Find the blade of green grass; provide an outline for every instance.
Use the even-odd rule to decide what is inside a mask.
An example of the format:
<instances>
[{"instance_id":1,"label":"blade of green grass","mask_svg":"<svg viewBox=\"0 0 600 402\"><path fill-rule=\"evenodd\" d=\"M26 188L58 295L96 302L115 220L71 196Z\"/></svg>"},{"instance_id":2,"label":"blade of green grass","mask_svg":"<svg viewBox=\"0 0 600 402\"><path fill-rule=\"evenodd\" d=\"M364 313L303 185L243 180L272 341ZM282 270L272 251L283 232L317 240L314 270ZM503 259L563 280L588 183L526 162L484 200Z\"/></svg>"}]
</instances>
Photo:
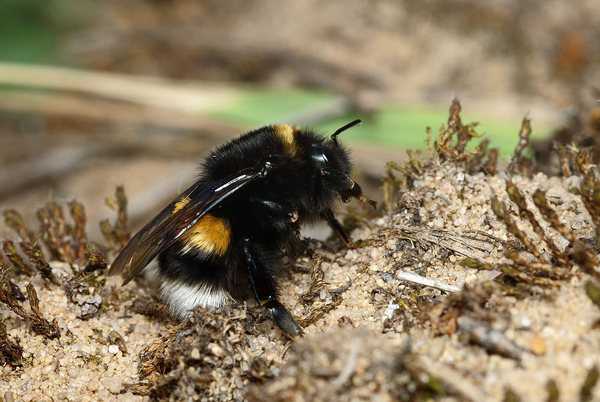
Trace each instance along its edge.
<instances>
[{"instance_id":1,"label":"blade of green grass","mask_svg":"<svg viewBox=\"0 0 600 402\"><path fill-rule=\"evenodd\" d=\"M428 108L420 106L388 105L372 116L361 125L343 134L343 141L353 141L368 142L374 145L389 145L401 148L421 149L426 146L426 127L431 126L434 137L441 125L446 122L448 113L446 108ZM212 113L213 116L250 128L257 127L281 121L282 117L296 114L308 108L314 108L317 103L331 101L333 97L322 92L293 89L275 89L247 88L242 90L239 97L228 109ZM467 113L463 115L463 122L479 121L479 132L490 137L493 147L498 147L503 155L510 155L518 141L520 121L506 122L479 116L472 116ZM332 132L338 127L360 116L350 115L318 125L316 128L324 133ZM533 138L543 138L549 131L544 128L536 128L534 121Z\"/></svg>"}]
</instances>

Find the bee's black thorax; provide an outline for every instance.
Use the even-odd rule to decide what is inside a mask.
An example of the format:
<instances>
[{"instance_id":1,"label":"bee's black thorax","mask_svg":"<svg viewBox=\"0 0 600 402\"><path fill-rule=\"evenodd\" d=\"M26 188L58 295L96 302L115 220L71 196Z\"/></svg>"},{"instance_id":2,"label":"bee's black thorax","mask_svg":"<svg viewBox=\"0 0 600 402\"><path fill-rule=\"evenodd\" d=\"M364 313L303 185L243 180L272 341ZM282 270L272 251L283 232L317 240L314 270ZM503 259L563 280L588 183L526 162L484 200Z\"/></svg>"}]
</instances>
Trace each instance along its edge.
<instances>
[{"instance_id":1,"label":"bee's black thorax","mask_svg":"<svg viewBox=\"0 0 600 402\"><path fill-rule=\"evenodd\" d=\"M256 198L277 202L299 213L302 221L311 221L318 218L321 211L331 206L338 197L335 177L322 178L319 169L315 168L310 154L317 148L325 153L336 169L343 175L350 175L350 164L347 151L339 146L334 146L310 131L296 129L286 125L264 127L244 135L228 143L211 153L204 163L204 177L209 180L220 177L224 177L240 170L253 167L268 159L272 159L274 164L273 172L265 179L249 186L234 196L232 202L242 199Z\"/></svg>"}]
</instances>

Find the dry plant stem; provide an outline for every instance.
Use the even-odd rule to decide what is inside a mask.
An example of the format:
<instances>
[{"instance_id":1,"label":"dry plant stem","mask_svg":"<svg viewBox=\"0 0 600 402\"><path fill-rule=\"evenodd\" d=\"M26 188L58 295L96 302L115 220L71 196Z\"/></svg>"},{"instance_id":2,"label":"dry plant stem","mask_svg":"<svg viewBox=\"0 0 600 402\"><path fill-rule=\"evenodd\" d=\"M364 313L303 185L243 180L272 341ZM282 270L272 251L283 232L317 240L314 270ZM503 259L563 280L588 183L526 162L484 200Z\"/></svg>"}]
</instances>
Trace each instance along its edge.
<instances>
[{"instance_id":1,"label":"dry plant stem","mask_svg":"<svg viewBox=\"0 0 600 402\"><path fill-rule=\"evenodd\" d=\"M424 277L415 273L407 271L396 271L396 275L399 279L416 284L434 288L445 291L454 293L462 291L460 287L448 284L438 280Z\"/></svg>"},{"instance_id":2,"label":"dry plant stem","mask_svg":"<svg viewBox=\"0 0 600 402\"><path fill-rule=\"evenodd\" d=\"M75 252L77 259L81 261L85 258L87 250L87 240L86 229L85 229L87 221L86 213L83 204L73 199L69 204L69 210L74 224L73 227L72 234Z\"/></svg>"},{"instance_id":3,"label":"dry plant stem","mask_svg":"<svg viewBox=\"0 0 600 402\"><path fill-rule=\"evenodd\" d=\"M73 252L69 243L65 240L66 232L66 227L62 216L62 212L51 202L44 207L39 209L36 213L40 226L40 231L42 240L47 249L50 253L52 258L62 262L73 263L74 259Z\"/></svg>"},{"instance_id":4,"label":"dry plant stem","mask_svg":"<svg viewBox=\"0 0 600 402\"><path fill-rule=\"evenodd\" d=\"M311 281L310 286L306 293L300 296L302 303L307 304L312 302L319 294L326 284L324 280L324 272L321 267L322 263L322 260L318 260L313 263L311 274Z\"/></svg>"},{"instance_id":5,"label":"dry plant stem","mask_svg":"<svg viewBox=\"0 0 600 402\"><path fill-rule=\"evenodd\" d=\"M27 242L22 242L18 245L22 251L28 258L35 268L40 274L42 278L56 285L60 285L60 282L53 273L51 268L46 260L40 247L36 243L35 245Z\"/></svg>"},{"instance_id":6,"label":"dry plant stem","mask_svg":"<svg viewBox=\"0 0 600 402\"><path fill-rule=\"evenodd\" d=\"M492 148L488 153L488 157L483 168L484 172L489 175L495 175L497 172L497 163L499 154L499 150L496 148Z\"/></svg>"},{"instance_id":7,"label":"dry plant stem","mask_svg":"<svg viewBox=\"0 0 600 402\"><path fill-rule=\"evenodd\" d=\"M34 287L31 283L27 283L27 292L31 310L33 317L30 315L31 326L33 331L49 339L60 338L60 331L56 319L50 322L44 318L40 310L38 297Z\"/></svg>"},{"instance_id":8,"label":"dry plant stem","mask_svg":"<svg viewBox=\"0 0 600 402\"><path fill-rule=\"evenodd\" d=\"M0 320L0 367L7 364L14 368L22 365L23 353L24 351L20 344L19 345L18 339L12 340L9 338L5 324Z\"/></svg>"},{"instance_id":9,"label":"dry plant stem","mask_svg":"<svg viewBox=\"0 0 600 402\"><path fill-rule=\"evenodd\" d=\"M537 220L531 210L527 207L527 203L524 195L511 180L506 180L506 191L511 201L518 206L521 217L526 219L529 222L537 236L545 242L550 250L554 258L558 261L561 266L566 266L568 263L568 258L558 247L554 242L546 233Z\"/></svg>"},{"instance_id":10,"label":"dry plant stem","mask_svg":"<svg viewBox=\"0 0 600 402\"><path fill-rule=\"evenodd\" d=\"M484 158L488 152L488 148L491 141L487 138L482 140L476 148L471 160L468 161L466 169L469 172L476 172L478 168L484 165Z\"/></svg>"},{"instance_id":11,"label":"dry plant stem","mask_svg":"<svg viewBox=\"0 0 600 402\"><path fill-rule=\"evenodd\" d=\"M470 341L486 349L488 352L497 354L520 361L525 351L502 333L489 327L484 323L465 316L458 317L458 325L460 330L469 335Z\"/></svg>"},{"instance_id":12,"label":"dry plant stem","mask_svg":"<svg viewBox=\"0 0 600 402\"><path fill-rule=\"evenodd\" d=\"M301 327L305 328L315 323L327 314L332 311L336 308L342 303L343 299L340 295L334 296L330 302L324 304L314 305L305 316L298 319L298 323L299 323Z\"/></svg>"},{"instance_id":13,"label":"dry plant stem","mask_svg":"<svg viewBox=\"0 0 600 402\"><path fill-rule=\"evenodd\" d=\"M9 260L16 269L17 274L22 274L28 276L33 276L34 272L18 253L14 243L8 239L3 242L3 250L5 254Z\"/></svg>"},{"instance_id":14,"label":"dry plant stem","mask_svg":"<svg viewBox=\"0 0 600 402\"><path fill-rule=\"evenodd\" d=\"M598 170L590 168L586 173L580 187L580 195L585 207L590 215L595 226L596 232L596 242L600 245L600 180Z\"/></svg>"},{"instance_id":15,"label":"dry plant stem","mask_svg":"<svg viewBox=\"0 0 600 402\"><path fill-rule=\"evenodd\" d=\"M21 214L17 211L13 209L9 209L4 211L3 215L5 224L14 231L18 235L21 240L28 241L33 244L36 240L34 233L29 230Z\"/></svg>"},{"instance_id":16,"label":"dry plant stem","mask_svg":"<svg viewBox=\"0 0 600 402\"><path fill-rule=\"evenodd\" d=\"M519 133L519 141L516 147L508 167L507 170L514 173L517 171L518 165L522 162L523 158L523 152L529 145L530 138L531 132L531 122L529 118L525 117L522 121L521 127Z\"/></svg>"},{"instance_id":17,"label":"dry plant stem","mask_svg":"<svg viewBox=\"0 0 600 402\"><path fill-rule=\"evenodd\" d=\"M531 275L546 278L563 280L569 278L571 275L570 268L570 264L566 267L559 267L544 261L532 261L516 250L508 247L504 252L504 256L512 261L517 269Z\"/></svg>"},{"instance_id":18,"label":"dry plant stem","mask_svg":"<svg viewBox=\"0 0 600 402\"><path fill-rule=\"evenodd\" d=\"M118 250L126 244L129 239L130 234L127 228L128 224L127 204L128 203L123 186L117 186L114 197L110 197L105 200L108 207L116 211L117 215L114 225L107 219L100 221L100 228L103 235L110 245L116 250Z\"/></svg>"},{"instance_id":19,"label":"dry plant stem","mask_svg":"<svg viewBox=\"0 0 600 402\"><path fill-rule=\"evenodd\" d=\"M531 239L520 229L518 227L515 221L510 217L510 212L504 203L501 202L498 198L494 196L491 199L492 210L500 221L504 222L509 232L521 241L521 242L529 252L539 259L541 255Z\"/></svg>"},{"instance_id":20,"label":"dry plant stem","mask_svg":"<svg viewBox=\"0 0 600 402\"><path fill-rule=\"evenodd\" d=\"M537 272L527 269L527 271L523 271L523 267L515 266L507 264L502 264L496 267L504 274L509 277L518 282L522 282L530 285L534 285L542 287L558 287L560 284L551 278L540 276L536 276Z\"/></svg>"},{"instance_id":21,"label":"dry plant stem","mask_svg":"<svg viewBox=\"0 0 600 402\"><path fill-rule=\"evenodd\" d=\"M49 339L54 339L60 337L60 332L57 321L50 322L44 318L39 307L39 301L35 289L30 282L27 286L27 292L30 305L31 313L27 313L20 304L9 291L6 281L0 282L0 302L5 304L10 310L30 324L32 331Z\"/></svg>"},{"instance_id":22,"label":"dry plant stem","mask_svg":"<svg viewBox=\"0 0 600 402\"><path fill-rule=\"evenodd\" d=\"M47 203L46 207L50 213L50 217L54 234L57 240L58 246L59 246L58 251L65 262L70 263L75 262L75 253L72 247L70 239L72 238L72 226L66 222L63 207L54 201L52 201Z\"/></svg>"},{"instance_id":23,"label":"dry plant stem","mask_svg":"<svg viewBox=\"0 0 600 402\"><path fill-rule=\"evenodd\" d=\"M534 203L544 218L551 226L555 230L572 243L576 240L576 238L572 230L569 230L561 221L558 215L554 209L550 206L547 200L546 193L539 189L534 192L532 199Z\"/></svg>"},{"instance_id":24,"label":"dry plant stem","mask_svg":"<svg viewBox=\"0 0 600 402\"><path fill-rule=\"evenodd\" d=\"M440 131L436 140L434 143L434 149L442 161L450 159L456 159L457 153L457 146L453 147L451 143L454 135L462 130L463 126L460 116L461 108L460 102L456 98L454 98L449 109L449 116L446 127L443 127ZM460 142L460 139L456 140Z\"/></svg>"},{"instance_id":25,"label":"dry plant stem","mask_svg":"<svg viewBox=\"0 0 600 402\"><path fill-rule=\"evenodd\" d=\"M586 150L577 150L575 154L575 164L578 169L581 175L587 175L594 166L592 159L592 155Z\"/></svg>"},{"instance_id":26,"label":"dry plant stem","mask_svg":"<svg viewBox=\"0 0 600 402\"><path fill-rule=\"evenodd\" d=\"M439 246L463 256L481 259L486 258L489 254L499 247L503 245L503 241L484 232L476 231L472 231L458 232L444 229L440 229L423 226L406 226L397 228L390 232L391 236L417 243L425 243L429 246Z\"/></svg>"},{"instance_id":27,"label":"dry plant stem","mask_svg":"<svg viewBox=\"0 0 600 402\"><path fill-rule=\"evenodd\" d=\"M578 239L573 245L571 255L573 259L580 267L583 271L592 276L596 279L600 281L600 271L597 269L600 268L600 260L595 252L587 245Z\"/></svg>"},{"instance_id":28,"label":"dry plant stem","mask_svg":"<svg viewBox=\"0 0 600 402\"><path fill-rule=\"evenodd\" d=\"M62 118L101 123L108 122L118 125L143 129L153 128L160 129L166 135L185 136L191 138L211 138L216 135L239 131L240 127L216 120L198 110L193 114L176 110L122 102L104 98L89 97L71 93L52 93L48 92L40 93L7 91L0 100L0 110L42 115L51 118ZM130 140L103 149L102 153L111 153L131 144ZM298 122L299 125L313 125L311 122ZM285 120L286 124L293 122Z\"/></svg>"},{"instance_id":29,"label":"dry plant stem","mask_svg":"<svg viewBox=\"0 0 600 402\"><path fill-rule=\"evenodd\" d=\"M182 85L176 85L165 80L110 73L103 73L57 67L37 66L28 66L20 64L0 63L0 83L12 85L42 88L61 91L74 91L112 99L175 110L192 114L196 114L208 106L214 107L215 103L227 104L232 98L231 90L204 85L200 89Z\"/></svg>"},{"instance_id":30,"label":"dry plant stem","mask_svg":"<svg viewBox=\"0 0 600 402\"><path fill-rule=\"evenodd\" d=\"M564 177L568 177L572 174L570 166L570 155L566 147L562 144L554 144L555 148L559 158L562 176Z\"/></svg>"}]
</instances>

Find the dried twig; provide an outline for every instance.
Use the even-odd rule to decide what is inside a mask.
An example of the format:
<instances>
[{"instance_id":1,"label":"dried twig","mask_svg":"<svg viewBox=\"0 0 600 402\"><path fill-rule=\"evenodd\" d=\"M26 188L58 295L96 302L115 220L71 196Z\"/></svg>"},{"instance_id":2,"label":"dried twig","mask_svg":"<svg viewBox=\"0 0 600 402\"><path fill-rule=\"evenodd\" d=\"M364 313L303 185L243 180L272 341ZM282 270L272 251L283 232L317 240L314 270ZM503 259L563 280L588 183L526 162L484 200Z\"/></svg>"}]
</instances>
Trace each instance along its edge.
<instances>
[{"instance_id":1,"label":"dried twig","mask_svg":"<svg viewBox=\"0 0 600 402\"><path fill-rule=\"evenodd\" d=\"M460 255L480 259L484 259L505 243L501 240L482 231L466 231L462 232L423 226L406 226L396 228L392 231L392 235L398 238L409 240L416 243L425 243L428 245L438 246L452 251Z\"/></svg>"},{"instance_id":2,"label":"dried twig","mask_svg":"<svg viewBox=\"0 0 600 402\"><path fill-rule=\"evenodd\" d=\"M576 240L575 236L572 230L569 230L561 221L558 215L554 209L550 206L547 200L545 192L538 189L534 193L532 199L534 203L544 218L551 226L555 230L572 243Z\"/></svg>"},{"instance_id":3,"label":"dried twig","mask_svg":"<svg viewBox=\"0 0 600 402\"><path fill-rule=\"evenodd\" d=\"M103 219L100 223L101 232L105 238L114 249L118 250L126 244L130 236L127 226L128 226L128 220L127 207L128 201L123 186L118 186L115 191L115 195L106 199L106 204L118 214L113 225L108 219Z\"/></svg>"},{"instance_id":4,"label":"dried twig","mask_svg":"<svg viewBox=\"0 0 600 402\"><path fill-rule=\"evenodd\" d=\"M524 163L524 158L523 153L529 145L531 132L531 122L529 118L525 117L522 121L521 126L519 133L519 141L514 151L513 155L509 164L507 168L508 171L514 173L528 173L524 170L528 167L522 166Z\"/></svg>"},{"instance_id":5,"label":"dried twig","mask_svg":"<svg viewBox=\"0 0 600 402\"><path fill-rule=\"evenodd\" d=\"M319 294L326 284L324 280L324 272L321 267L322 261L319 257L318 260L314 261L312 265L311 277L311 281L309 289L303 294L300 298L303 304L308 304L312 302Z\"/></svg>"},{"instance_id":6,"label":"dried twig","mask_svg":"<svg viewBox=\"0 0 600 402\"><path fill-rule=\"evenodd\" d=\"M17 274L22 274L27 276L31 276L35 273L30 266L26 264L24 260L18 253L14 243L10 240L4 240L2 244L3 244L3 250L5 254L16 270Z\"/></svg>"},{"instance_id":7,"label":"dried twig","mask_svg":"<svg viewBox=\"0 0 600 402\"><path fill-rule=\"evenodd\" d=\"M205 85L200 89L182 85L176 85L169 81L152 78L101 72L95 72L57 67L4 63L0 63L0 83L4 84L49 89L63 91L73 91L113 99L197 114L200 110L205 110L219 104L226 104L235 99L232 89Z\"/></svg>"},{"instance_id":8,"label":"dried twig","mask_svg":"<svg viewBox=\"0 0 600 402\"><path fill-rule=\"evenodd\" d=\"M469 335L470 341L479 345L491 353L497 354L519 361L522 359L523 354L526 350L517 345L511 340L506 337L502 332L493 329L484 323L465 316L458 317L458 323L459 329Z\"/></svg>"},{"instance_id":9,"label":"dried twig","mask_svg":"<svg viewBox=\"0 0 600 402\"><path fill-rule=\"evenodd\" d=\"M35 289L30 282L27 286L27 292L30 305L31 313L26 312L18 300L17 301L11 293L5 281L0 283L0 302L5 304L12 311L30 324L32 331L49 339L59 338L60 332L56 319L50 322L44 318L39 307L39 301Z\"/></svg>"},{"instance_id":10,"label":"dried twig","mask_svg":"<svg viewBox=\"0 0 600 402\"><path fill-rule=\"evenodd\" d=\"M540 258L541 255L538 249L530 238L517 226L516 222L512 219L509 211L505 204L496 197L494 195L491 199L491 206L493 211L499 220L503 222L506 226L508 231L521 241L527 250L537 258Z\"/></svg>"},{"instance_id":11,"label":"dried twig","mask_svg":"<svg viewBox=\"0 0 600 402\"><path fill-rule=\"evenodd\" d=\"M499 150L496 148L491 148L488 153L488 157L483 167L483 170L486 174L491 175L495 175L497 172L497 163L499 154Z\"/></svg>"},{"instance_id":12,"label":"dried twig","mask_svg":"<svg viewBox=\"0 0 600 402\"><path fill-rule=\"evenodd\" d=\"M448 284L435 279L425 277L417 274L413 272L405 271L396 271L395 275L399 278L398 279L421 285L434 288L445 291L454 293L462 291L460 287Z\"/></svg>"},{"instance_id":13,"label":"dried twig","mask_svg":"<svg viewBox=\"0 0 600 402\"><path fill-rule=\"evenodd\" d=\"M558 261L561 266L566 266L568 263L568 258L558 247L541 226L535 217L532 211L528 208L525 196L511 180L506 180L506 191L512 201L518 206L520 215L529 222L537 236L545 242L550 250L554 258Z\"/></svg>"},{"instance_id":14,"label":"dried twig","mask_svg":"<svg viewBox=\"0 0 600 402\"><path fill-rule=\"evenodd\" d=\"M556 143L555 142L554 146L559 158L562 176L564 177L568 177L572 175L570 164L570 154L565 145Z\"/></svg>"},{"instance_id":15,"label":"dried twig","mask_svg":"<svg viewBox=\"0 0 600 402\"><path fill-rule=\"evenodd\" d=\"M52 271L52 269L49 264L46 260L41 249L38 244L32 244L24 241L19 244L20 248L30 261L35 268L40 274L42 278L56 285L61 284Z\"/></svg>"},{"instance_id":16,"label":"dried twig","mask_svg":"<svg viewBox=\"0 0 600 402\"><path fill-rule=\"evenodd\" d=\"M13 209L8 209L3 212L4 217L4 221L8 227L9 227L19 236L21 240L26 241L33 243L37 240L33 232L29 230L24 220L22 215L17 211Z\"/></svg>"},{"instance_id":17,"label":"dried twig","mask_svg":"<svg viewBox=\"0 0 600 402\"><path fill-rule=\"evenodd\" d=\"M24 350L20 344L18 339L12 340L9 338L5 324L0 320L0 366L3 366L7 364L13 367L18 367L22 365L23 354Z\"/></svg>"},{"instance_id":18,"label":"dried twig","mask_svg":"<svg viewBox=\"0 0 600 402\"><path fill-rule=\"evenodd\" d=\"M33 331L49 339L52 339L60 337L60 331L56 319L50 322L44 318L39 306L39 299L36 291L34 287L31 283L27 283L27 291L30 307L32 314L28 316Z\"/></svg>"},{"instance_id":19,"label":"dried twig","mask_svg":"<svg viewBox=\"0 0 600 402\"><path fill-rule=\"evenodd\" d=\"M83 204L73 199L68 205L73 222L72 236L73 246L76 256L79 260L83 260L85 258L87 250L87 242L86 228L85 228L87 221L86 213Z\"/></svg>"}]
</instances>

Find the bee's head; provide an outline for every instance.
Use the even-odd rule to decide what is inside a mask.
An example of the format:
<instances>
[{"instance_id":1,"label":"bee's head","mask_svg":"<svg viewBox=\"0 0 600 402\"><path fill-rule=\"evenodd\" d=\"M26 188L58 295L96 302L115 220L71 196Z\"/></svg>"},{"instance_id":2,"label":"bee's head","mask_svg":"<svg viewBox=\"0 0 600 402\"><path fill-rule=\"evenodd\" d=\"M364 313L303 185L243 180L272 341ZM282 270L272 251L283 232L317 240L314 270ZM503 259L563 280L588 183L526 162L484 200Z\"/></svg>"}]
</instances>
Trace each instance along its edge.
<instances>
[{"instance_id":1,"label":"bee's head","mask_svg":"<svg viewBox=\"0 0 600 402\"><path fill-rule=\"evenodd\" d=\"M308 153L309 161L316 180L317 191L323 195L338 195L344 202L348 202L352 197L359 198L363 195L360 187L351 177L351 170L352 168L348 152L344 148L337 140L337 136L344 131L360 123L360 120L356 120L336 130L328 140L311 144Z\"/></svg>"}]
</instances>

